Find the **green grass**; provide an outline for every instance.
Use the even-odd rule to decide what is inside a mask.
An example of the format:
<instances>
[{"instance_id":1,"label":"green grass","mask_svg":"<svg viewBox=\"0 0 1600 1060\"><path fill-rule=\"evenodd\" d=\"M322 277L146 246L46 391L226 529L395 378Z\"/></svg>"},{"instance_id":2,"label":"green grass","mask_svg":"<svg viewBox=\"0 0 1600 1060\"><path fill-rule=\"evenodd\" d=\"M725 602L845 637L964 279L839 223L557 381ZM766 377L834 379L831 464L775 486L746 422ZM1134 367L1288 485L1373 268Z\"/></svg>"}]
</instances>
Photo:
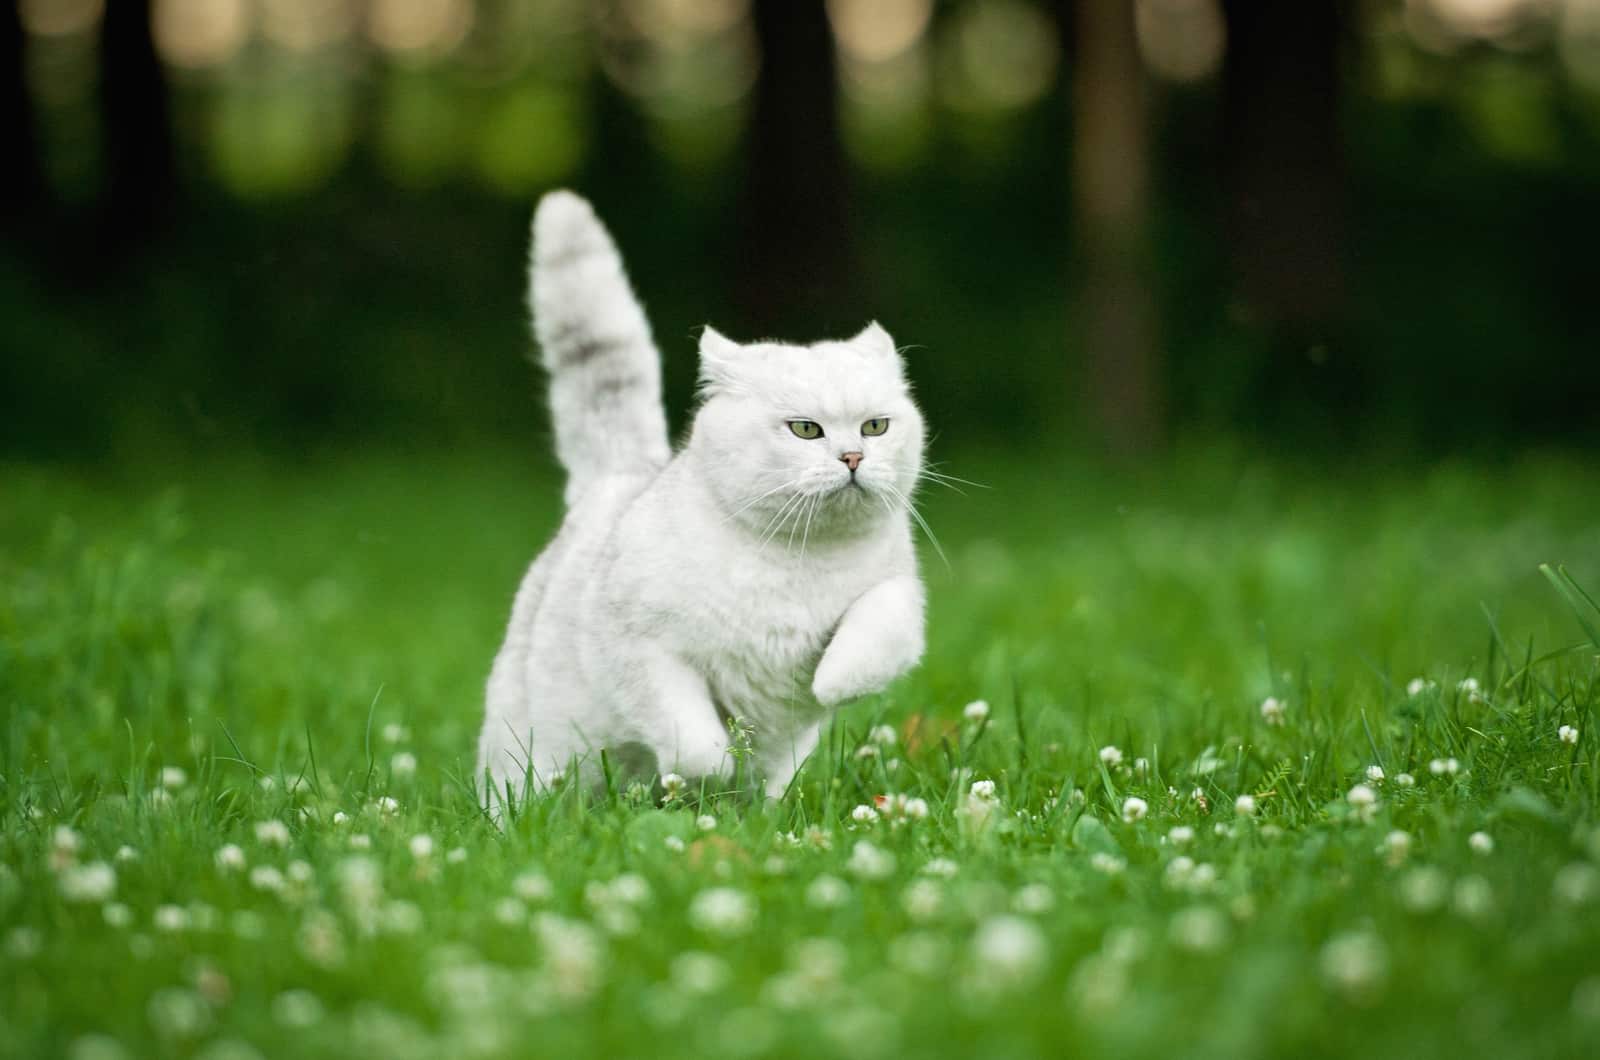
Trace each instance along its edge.
<instances>
[{"instance_id":1,"label":"green grass","mask_svg":"<svg viewBox=\"0 0 1600 1060\"><path fill-rule=\"evenodd\" d=\"M1490 466L1328 471L1220 447L1135 474L973 453L946 468L992 488L926 498L950 566L929 555L930 652L915 675L844 713L788 800L770 805L736 792L698 792L660 807L637 792L562 791L536 801L498 832L467 794L482 686L519 574L557 520L555 482L532 458L487 453L282 465L224 461L178 470L0 468L0 1055L191 1055L861 1056L976 1055L1254 1056L1585 1055L1600 1031L1600 777L1595 746L1600 660L1579 619L1600 623L1581 595L1558 593L1537 566L1562 562L1591 594L1600 583L1600 472L1553 455ZM925 799L928 816L901 824L855 822L851 810L889 792ZM1367 813L1346 799L1374 764L1386 774ZM95 893L94 862L114 870L112 894ZM1287 702L1281 727L1261 715L1266 696ZM247 867L220 868L215 853L232 842ZM1147 817L1123 821L1127 798L1145 799ZM992 705L987 722L962 718L976 699ZM870 743L876 725L893 726L894 744ZM163 796L164 767L185 777Z\"/></svg>"}]
</instances>

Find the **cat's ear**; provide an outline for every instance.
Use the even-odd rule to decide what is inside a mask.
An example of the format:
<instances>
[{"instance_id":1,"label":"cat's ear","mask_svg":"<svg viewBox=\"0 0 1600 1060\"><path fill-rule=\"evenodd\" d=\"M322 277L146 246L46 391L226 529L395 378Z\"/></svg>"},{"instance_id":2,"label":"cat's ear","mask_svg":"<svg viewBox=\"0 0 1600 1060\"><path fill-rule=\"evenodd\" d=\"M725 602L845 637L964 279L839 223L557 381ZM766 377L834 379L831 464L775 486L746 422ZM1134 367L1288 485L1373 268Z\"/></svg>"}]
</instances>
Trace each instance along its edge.
<instances>
[{"instance_id":1,"label":"cat's ear","mask_svg":"<svg viewBox=\"0 0 1600 1060\"><path fill-rule=\"evenodd\" d=\"M709 323L702 331L699 346L699 380L702 387L714 388L728 385L741 352L741 346L716 331Z\"/></svg>"},{"instance_id":2,"label":"cat's ear","mask_svg":"<svg viewBox=\"0 0 1600 1060\"><path fill-rule=\"evenodd\" d=\"M894 341L887 331L876 321L872 321L863 330L850 340L850 344L863 351L875 356L894 357L898 356Z\"/></svg>"}]
</instances>

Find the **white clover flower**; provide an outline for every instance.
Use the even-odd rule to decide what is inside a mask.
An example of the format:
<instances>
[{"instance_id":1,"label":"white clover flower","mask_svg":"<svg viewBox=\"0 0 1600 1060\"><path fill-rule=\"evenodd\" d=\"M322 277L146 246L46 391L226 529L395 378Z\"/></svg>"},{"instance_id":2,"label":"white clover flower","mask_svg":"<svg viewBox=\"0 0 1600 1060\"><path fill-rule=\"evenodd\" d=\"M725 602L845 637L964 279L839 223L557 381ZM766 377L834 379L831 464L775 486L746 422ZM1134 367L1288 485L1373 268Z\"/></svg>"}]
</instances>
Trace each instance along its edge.
<instances>
[{"instance_id":1,"label":"white clover flower","mask_svg":"<svg viewBox=\"0 0 1600 1060\"><path fill-rule=\"evenodd\" d=\"M418 834L411 837L408 843L408 848L413 858L417 860L424 860L430 857L434 850L434 841L429 834Z\"/></svg>"},{"instance_id":2,"label":"white clover flower","mask_svg":"<svg viewBox=\"0 0 1600 1060\"><path fill-rule=\"evenodd\" d=\"M941 857L932 859L923 866L921 870L923 874L940 878L952 878L958 873L959 867L956 862L948 858Z\"/></svg>"},{"instance_id":3,"label":"white clover flower","mask_svg":"<svg viewBox=\"0 0 1600 1060\"><path fill-rule=\"evenodd\" d=\"M551 897L553 890L550 881L542 872L528 871L520 874L512 881L513 892L524 901L537 903L546 901Z\"/></svg>"},{"instance_id":4,"label":"white clover flower","mask_svg":"<svg viewBox=\"0 0 1600 1060\"><path fill-rule=\"evenodd\" d=\"M506 926L515 926L520 924L526 919L527 911L525 905L517 899L512 897L504 897L497 900L491 908L492 915L495 921Z\"/></svg>"},{"instance_id":5,"label":"white clover flower","mask_svg":"<svg viewBox=\"0 0 1600 1060\"><path fill-rule=\"evenodd\" d=\"M1402 905L1410 912L1420 915L1432 913L1442 907L1450 890L1450 882L1443 872L1435 867L1427 866L1410 870L1400 879L1399 892Z\"/></svg>"},{"instance_id":6,"label":"white clover flower","mask_svg":"<svg viewBox=\"0 0 1600 1060\"><path fill-rule=\"evenodd\" d=\"M1471 920L1482 919L1491 913L1493 908L1493 891L1488 881L1481 876L1469 874L1456 882L1452 898L1452 908L1458 915Z\"/></svg>"},{"instance_id":7,"label":"white clover flower","mask_svg":"<svg viewBox=\"0 0 1600 1060\"><path fill-rule=\"evenodd\" d=\"M1124 800L1121 810L1121 815L1124 822L1131 823L1141 820L1146 817L1148 810L1148 805L1144 799L1135 796L1131 796Z\"/></svg>"},{"instance_id":8,"label":"white clover flower","mask_svg":"<svg viewBox=\"0 0 1600 1060\"><path fill-rule=\"evenodd\" d=\"M912 797L905 800L901 811L905 817L911 819L926 819L929 814L929 807L926 801L919 797Z\"/></svg>"},{"instance_id":9,"label":"white clover flower","mask_svg":"<svg viewBox=\"0 0 1600 1060\"><path fill-rule=\"evenodd\" d=\"M377 799L374 804L375 809L382 815L387 816L393 815L398 813L400 809L399 801L391 796L386 795Z\"/></svg>"},{"instance_id":10,"label":"white clover flower","mask_svg":"<svg viewBox=\"0 0 1600 1060\"><path fill-rule=\"evenodd\" d=\"M343 935L338 921L334 915L325 911L314 911L301 923L297 939L300 951L305 958L319 967L330 968L341 965L344 955Z\"/></svg>"},{"instance_id":11,"label":"white clover flower","mask_svg":"<svg viewBox=\"0 0 1600 1060\"><path fill-rule=\"evenodd\" d=\"M1114 745L1108 745L1101 748L1098 753L1099 760L1108 767L1117 767L1123 762L1123 752Z\"/></svg>"},{"instance_id":12,"label":"white clover flower","mask_svg":"<svg viewBox=\"0 0 1600 1060\"><path fill-rule=\"evenodd\" d=\"M392 756L390 762L390 769L393 776L398 779L408 779L415 775L417 767L417 757L409 751L399 751Z\"/></svg>"},{"instance_id":13,"label":"white clover flower","mask_svg":"<svg viewBox=\"0 0 1600 1060\"><path fill-rule=\"evenodd\" d=\"M1242 794L1235 799L1234 810L1236 815L1247 817L1255 815L1258 807L1255 798L1249 794Z\"/></svg>"},{"instance_id":14,"label":"white clover flower","mask_svg":"<svg viewBox=\"0 0 1600 1060\"><path fill-rule=\"evenodd\" d=\"M819 875L808 885L805 895L805 902L814 909L831 909L840 907L848 902L850 894L848 885L842 880L832 875L824 873Z\"/></svg>"},{"instance_id":15,"label":"white clover flower","mask_svg":"<svg viewBox=\"0 0 1600 1060\"><path fill-rule=\"evenodd\" d=\"M275 996L272 1005L272 1013L275 1020L286 1028L300 1030L308 1028L318 1023L323 1017L324 1007L315 994L303 989L292 989Z\"/></svg>"},{"instance_id":16,"label":"white clover flower","mask_svg":"<svg viewBox=\"0 0 1600 1060\"><path fill-rule=\"evenodd\" d=\"M331 822L336 826L342 826L348 823L350 819L349 815L342 811L337 811L332 815Z\"/></svg>"},{"instance_id":17,"label":"white clover flower","mask_svg":"<svg viewBox=\"0 0 1600 1060\"><path fill-rule=\"evenodd\" d=\"M138 860L139 856L139 852L131 846L127 845L120 845L113 856L114 860L119 863L128 863Z\"/></svg>"},{"instance_id":18,"label":"white clover flower","mask_svg":"<svg viewBox=\"0 0 1600 1060\"><path fill-rule=\"evenodd\" d=\"M1375 810L1378 802L1376 792L1366 784L1362 783L1351 787L1346 797L1348 804L1365 817Z\"/></svg>"},{"instance_id":19,"label":"white clover flower","mask_svg":"<svg viewBox=\"0 0 1600 1060\"><path fill-rule=\"evenodd\" d=\"M1580 906L1592 902L1600 893L1600 871L1587 863L1574 862L1565 866L1557 872L1553 880L1553 891L1557 900L1567 905Z\"/></svg>"},{"instance_id":20,"label":"white clover flower","mask_svg":"<svg viewBox=\"0 0 1600 1060\"><path fill-rule=\"evenodd\" d=\"M1414 697L1420 695L1429 688L1430 684L1425 678L1419 676L1412 679L1406 684L1406 691L1409 696Z\"/></svg>"},{"instance_id":21,"label":"white clover flower","mask_svg":"<svg viewBox=\"0 0 1600 1060\"><path fill-rule=\"evenodd\" d=\"M1489 834L1483 831L1477 831L1468 836L1468 845L1470 850L1477 855L1484 856L1492 854L1495 848L1495 842Z\"/></svg>"},{"instance_id":22,"label":"white clover flower","mask_svg":"<svg viewBox=\"0 0 1600 1060\"><path fill-rule=\"evenodd\" d=\"M851 819L857 823L874 823L878 818L878 814L873 807L865 804L859 804L851 810Z\"/></svg>"},{"instance_id":23,"label":"white clover flower","mask_svg":"<svg viewBox=\"0 0 1600 1060\"><path fill-rule=\"evenodd\" d=\"M979 780L972 782L969 791L970 796L975 799L992 800L996 798L996 788L993 780Z\"/></svg>"},{"instance_id":24,"label":"white clover flower","mask_svg":"<svg viewBox=\"0 0 1600 1060\"><path fill-rule=\"evenodd\" d=\"M859 746L856 750L855 757L859 759L865 759L877 757L879 754L879 748L875 745L870 743Z\"/></svg>"},{"instance_id":25,"label":"white clover flower","mask_svg":"<svg viewBox=\"0 0 1600 1060\"><path fill-rule=\"evenodd\" d=\"M263 774L257 780L258 787L264 792L269 792L275 789L276 785L276 778L269 774Z\"/></svg>"},{"instance_id":26,"label":"white clover flower","mask_svg":"<svg viewBox=\"0 0 1600 1060\"><path fill-rule=\"evenodd\" d=\"M1019 888L1013 896L1012 903L1013 910L1019 913L1029 915L1041 915L1049 912L1055 907L1055 893L1048 885L1041 883L1032 883Z\"/></svg>"},{"instance_id":27,"label":"white clover flower","mask_svg":"<svg viewBox=\"0 0 1600 1060\"><path fill-rule=\"evenodd\" d=\"M217 868L225 872L243 870L247 865L246 855L242 848L236 844L230 843L222 846L214 853L214 861Z\"/></svg>"},{"instance_id":28,"label":"white clover flower","mask_svg":"<svg viewBox=\"0 0 1600 1060\"><path fill-rule=\"evenodd\" d=\"M1180 948L1195 953L1210 953L1221 949L1228 939L1228 923L1224 915L1217 909L1203 905L1195 905L1179 911L1173 916L1169 924L1169 936L1174 944Z\"/></svg>"},{"instance_id":29,"label":"white clover flower","mask_svg":"<svg viewBox=\"0 0 1600 1060\"><path fill-rule=\"evenodd\" d=\"M336 874L341 895L346 904L353 910L364 913L373 909L382 897L382 881L381 870L376 861L369 857L357 855L345 858L337 865Z\"/></svg>"},{"instance_id":30,"label":"white clover flower","mask_svg":"<svg viewBox=\"0 0 1600 1060\"><path fill-rule=\"evenodd\" d=\"M51 848L53 859L53 865L57 867L72 862L81 846L81 837L71 826L59 825L52 831ZM57 865L56 858L61 859Z\"/></svg>"},{"instance_id":31,"label":"white clover flower","mask_svg":"<svg viewBox=\"0 0 1600 1060\"><path fill-rule=\"evenodd\" d=\"M1374 785L1381 785L1386 778L1385 770L1379 765L1375 764L1368 767L1364 773L1368 782Z\"/></svg>"},{"instance_id":32,"label":"white clover flower","mask_svg":"<svg viewBox=\"0 0 1600 1060\"><path fill-rule=\"evenodd\" d=\"M1170 843L1177 847L1185 847L1195 839L1194 829L1186 825L1177 825L1170 830L1167 837Z\"/></svg>"},{"instance_id":33,"label":"white clover flower","mask_svg":"<svg viewBox=\"0 0 1600 1060\"><path fill-rule=\"evenodd\" d=\"M300 859L290 860L286 868L286 875L291 882L301 885L309 884L314 879L314 870L308 862Z\"/></svg>"},{"instance_id":34,"label":"white clover flower","mask_svg":"<svg viewBox=\"0 0 1600 1060\"><path fill-rule=\"evenodd\" d=\"M696 818L696 826L700 831L707 832L714 830L717 826L717 820L713 815L707 814L702 814Z\"/></svg>"},{"instance_id":35,"label":"white clover flower","mask_svg":"<svg viewBox=\"0 0 1600 1060\"><path fill-rule=\"evenodd\" d=\"M291 837L288 827L280 820L270 819L256 823L254 831L257 841L264 845L284 847L289 843Z\"/></svg>"},{"instance_id":36,"label":"white clover flower","mask_svg":"<svg viewBox=\"0 0 1600 1060\"><path fill-rule=\"evenodd\" d=\"M683 776L674 772L661 775L660 780L666 799L670 800L679 796L685 789L687 782Z\"/></svg>"},{"instance_id":37,"label":"white clover flower","mask_svg":"<svg viewBox=\"0 0 1600 1060\"><path fill-rule=\"evenodd\" d=\"M169 790L176 790L185 786L189 780L186 771L179 767L173 766L167 766L162 769L160 775L160 782L162 787Z\"/></svg>"},{"instance_id":38,"label":"white clover flower","mask_svg":"<svg viewBox=\"0 0 1600 1060\"><path fill-rule=\"evenodd\" d=\"M710 995L722 990L732 978L726 961L712 954L698 951L685 951L674 958L671 965L670 977L675 986L683 993L693 995Z\"/></svg>"},{"instance_id":39,"label":"white clover flower","mask_svg":"<svg viewBox=\"0 0 1600 1060\"><path fill-rule=\"evenodd\" d=\"M282 891L285 885L285 880L281 871L272 866L256 866L250 870L248 878L250 884L254 889L272 893L277 893Z\"/></svg>"},{"instance_id":40,"label":"white clover flower","mask_svg":"<svg viewBox=\"0 0 1600 1060\"><path fill-rule=\"evenodd\" d=\"M164 788L157 787L147 792L147 798L152 808L157 809L162 809L168 806L172 801L172 794Z\"/></svg>"},{"instance_id":41,"label":"white clover flower","mask_svg":"<svg viewBox=\"0 0 1600 1060\"><path fill-rule=\"evenodd\" d=\"M885 747L894 746L897 742L897 732L891 725L881 724L871 728L868 738L870 742Z\"/></svg>"},{"instance_id":42,"label":"white clover flower","mask_svg":"<svg viewBox=\"0 0 1600 1060\"><path fill-rule=\"evenodd\" d=\"M1370 998L1381 990L1387 975L1388 961L1386 950L1381 941L1370 933L1361 932L1336 936L1323 946L1319 960L1320 969L1329 986L1354 1000Z\"/></svg>"},{"instance_id":43,"label":"white clover flower","mask_svg":"<svg viewBox=\"0 0 1600 1060\"><path fill-rule=\"evenodd\" d=\"M208 1029L211 1023L211 1009L198 993L184 988L170 987L158 990L151 995L147 1003L147 1014L151 1024L161 1037L174 1039L188 1039L196 1037Z\"/></svg>"},{"instance_id":44,"label":"white clover flower","mask_svg":"<svg viewBox=\"0 0 1600 1060\"><path fill-rule=\"evenodd\" d=\"M389 902L383 907L380 918L380 924L383 931L396 935L414 935L420 932L425 922L421 909L413 903L401 900Z\"/></svg>"},{"instance_id":45,"label":"white clover flower","mask_svg":"<svg viewBox=\"0 0 1600 1060\"><path fill-rule=\"evenodd\" d=\"M1269 696L1260 704L1260 713L1263 720L1268 726L1282 726L1285 722L1285 715L1286 703L1274 697Z\"/></svg>"},{"instance_id":46,"label":"white clover flower","mask_svg":"<svg viewBox=\"0 0 1600 1060\"><path fill-rule=\"evenodd\" d=\"M1396 866L1404 862L1409 855L1413 844L1412 835L1402 830L1392 830L1385 837L1378 851L1384 856L1386 863L1392 866Z\"/></svg>"},{"instance_id":47,"label":"white clover flower","mask_svg":"<svg viewBox=\"0 0 1600 1060\"><path fill-rule=\"evenodd\" d=\"M986 986L1015 987L1025 985L1038 977L1048 962L1048 950L1043 934L1033 922L1013 915L1001 914L987 919L980 924L973 940L974 969Z\"/></svg>"},{"instance_id":48,"label":"white clover flower","mask_svg":"<svg viewBox=\"0 0 1600 1060\"><path fill-rule=\"evenodd\" d=\"M1133 763L1133 770L1136 776L1142 776L1148 775L1150 768L1150 762L1148 758L1142 757L1137 757Z\"/></svg>"},{"instance_id":49,"label":"white clover flower","mask_svg":"<svg viewBox=\"0 0 1600 1060\"><path fill-rule=\"evenodd\" d=\"M1394 778L1394 782L1397 787L1404 788L1409 788L1413 787L1415 783L1415 779L1413 775L1407 772L1400 772Z\"/></svg>"},{"instance_id":50,"label":"white clover flower","mask_svg":"<svg viewBox=\"0 0 1600 1060\"><path fill-rule=\"evenodd\" d=\"M1089 862L1092 869L1105 875L1112 876L1122 873L1126 867L1126 860L1120 857L1103 851L1096 851L1090 855Z\"/></svg>"},{"instance_id":51,"label":"white clover flower","mask_svg":"<svg viewBox=\"0 0 1600 1060\"><path fill-rule=\"evenodd\" d=\"M115 871L106 863L97 861L80 866L70 866L61 872L58 878L58 886L64 901L78 903L104 903L114 894L117 881Z\"/></svg>"},{"instance_id":52,"label":"white clover flower","mask_svg":"<svg viewBox=\"0 0 1600 1060\"><path fill-rule=\"evenodd\" d=\"M1575 745L1579 739L1579 731L1575 726L1569 725L1562 725L1558 730L1558 736L1561 742L1571 745Z\"/></svg>"},{"instance_id":53,"label":"white clover flower","mask_svg":"<svg viewBox=\"0 0 1600 1060\"><path fill-rule=\"evenodd\" d=\"M371 849L371 837L363 833L358 833L350 835L349 842L350 847L355 850L365 851Z\"/></svg>"},{"instance_id":54,"label":"white clover flower","mask_svg":"<svg viewBox=\"0 0 1600 1060\"><path fill-rule=\"evenodd\" d=\"M446 854L446 861L450 864L463 864L468 858L468 851L463 847L454 847Z\"/></svg>"},{"instance_id":55,"label":"white clover flower","mask_svg":"<svg viewBox=\"0 0 1600 1060\"><path fill-rule=\"evenodd\" d=\"M757 909L753 898L744 892L730 887L716 887L699 892L691 902L688 911L689 921L698 929L708 934L729 937L745 934L754 925Z\"/></svg>"},{"instance_id":56,"label":"white clover flower","mask_svg":"<svg viewBox=\"0 0 1600 1060\"><path fill-rule=\"evenodd\" d=\"M1470 693L1480 691L1480 685L1476 678L1469 676L1459 681L1457 685L1458 690L1463 692Z\"/></svg>"},{"instance_id":57,"label":"white clover flower","mask_svg":"<svg viewBox=\"0 0 1600 1060\"><path fill-rule=\"evenodd\" d=\"M664 847L670 852L675 853L683 853L687 846L681 837L674 835L669 835L664 838L663 843Z\"/></svg>"},{"instance_id":58,"label":"white clover flower","mask_svg":"<svg viewBox=\"0 0 1600 1060\"><path fill-rule=\"evenodd\" d=\"M185 931L189 926L190 921L189 914L182 907L170 904L164 904L156 907L153 913L152 922L158 930L169 933L175 933Z\"/></svg>"},{"instance_id":59,"label":"white clover flower","mask_svg":"<svg viewBox=\"0 0 1600 1060\"><path fill-rule=\"evenodd\" d=\"M892 875L895 869L896 860L893 854L880 848L866 840L859 840L853 845L851 856L845 867L850 873L863 880L880 880Z\"/></svg>"},{"instance_id":60,"label":"white clover flower","mask_svg":"<svg viewBox=\"0 0 1600 1060\"><path fill-rule=\"evenodd\" d=\"M1436 776L1449 775L1457 775L1460 767L1459 762L1455 757L1442 758L1436 758L1430 761L1429 767L1430 773Z\"/></svg>"},{"instance_id":61,"label":"white clover flower","mask_svg":"<svg viewBox=\"0 0 1600 1060\"><path fill-rule=\"evenodd\" d=\"M914 921L925 923L937 917L944 907L944 890L938 883L928 879L919 879L911 883L902 894L901 903L907 914Z\"/></svg>"},{"instance_id":62,"label":"white clover flower","mask_svg":"<svg viewBox=\"0 0 1600 1060\"><path fill-rule=\"evenodd\" d=\"M1220 838L1230 838L1232 835L1232 830L1226 823L1218 822L1213 825L1213 834Z\"/></svg>"},{"instance_id":63,"label":"white clover flower","mask_svg":"<svg viewBox=\"0 0 1600 1060\"><path fill-rule=\"evenodd\" d=\"M981 722L988 718L990 713L990 706L985 700L976 700L967 704L963 709L963 716L967 721Z\"/></svg>"},{"instance_id":64,"label":"white clover flower","mask_svg":"<svg viewBox=\"0 0 1600 1060\"><path fill-rule=\"evenodd\" d=\"M1197 864L1191 857L1180 855L1169 862L1165 870L1165 880L1168 887L1179 888L1185 885Z\"/></svg>"},{"instance_id":65,"label":"white clover flower","mask_svg":"<svg viewBox=\"0 0 1600 1060\"><path fill-rule=\"evenodd\" d=\"M125 904L118 902L107 902L102 909L102 914L106 924L110 927L119 929L129 927L133 920L132 910Z\"/></svg>"},{"instance_id":66,"label":"white clover flower","mask_svg":"<svg viewBox=\"0 0 1600 1060\"><path fill-rule=\"evenodd\" d=\"M382 738L385 743L392 744L407 742L410 738L409 728L400 724L391 722L384 725L381 731Z\"/></svg>"}]
</instances>

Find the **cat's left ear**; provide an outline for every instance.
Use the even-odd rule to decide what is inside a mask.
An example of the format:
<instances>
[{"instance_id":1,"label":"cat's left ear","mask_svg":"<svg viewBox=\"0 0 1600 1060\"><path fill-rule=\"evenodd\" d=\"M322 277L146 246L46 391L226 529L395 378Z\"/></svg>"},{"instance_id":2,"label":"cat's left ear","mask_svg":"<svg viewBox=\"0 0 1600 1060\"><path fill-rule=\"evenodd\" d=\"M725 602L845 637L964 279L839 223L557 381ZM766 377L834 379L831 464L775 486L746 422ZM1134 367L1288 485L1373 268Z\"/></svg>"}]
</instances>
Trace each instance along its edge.
<instances>
[{"instance_id":1,"label":"cat's left ear","mask_svg":"<svg viewBox=\"0 0 1600 1060\"><path fill-rule=\"evenodd\" d=\"M702 388L712 389L728 385L741 351L739 344L727 338L707 323L701 334L699 346L699 381Z\"/></svg>"},{"instance_id":2,"label":"cat's left ear","mask_svg":"<svg viewBox=\"0 0 1600 1060\"><path fill-rule=\"evenodd\" d=\"M891 336L878 322L872 321L863 330L850 340L851 345L871 355L899 359L896 346Z\"/></svg>"}]
</instances>

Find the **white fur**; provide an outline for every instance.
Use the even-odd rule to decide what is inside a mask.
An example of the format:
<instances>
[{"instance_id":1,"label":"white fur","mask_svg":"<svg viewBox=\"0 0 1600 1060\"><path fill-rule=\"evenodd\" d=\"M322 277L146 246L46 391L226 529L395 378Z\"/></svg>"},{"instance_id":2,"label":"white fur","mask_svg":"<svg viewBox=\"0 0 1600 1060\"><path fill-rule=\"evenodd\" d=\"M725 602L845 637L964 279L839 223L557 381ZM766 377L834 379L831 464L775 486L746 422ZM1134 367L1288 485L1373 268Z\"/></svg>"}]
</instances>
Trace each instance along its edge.
<instances>
[{"instance_id":1,"label":"white fur","mask_svg":"<svg viewBox=\"0 0 1600 1060\"><path fill-rule=\"evenodd\" d=\"M875 323L849 340L798 346L772 342L738 345L706 327L700 346L702 397L687 443L670 458L660 400L657 355L610 240L586 203L570 193L552 193L536 211L531 290L538 333L549 370L557 450L569 473L567 519L523 580L489 683L478 765L494 796L548 784L576 763L592 770L601 749L649 749L656 769L696 777L728 773L731 719L749 733L755 765L771 795L782 794L835 706L879 689L917 663L923 649L923 595L906 509L921 470L924 429L891 337ZM793 435L788 420L818 422L826 435L812 441ZM861 424L878 416L891 420L884 435L864 437ZM855 484L840 454L863 453Z\"/></svg>"}]
</instances>

